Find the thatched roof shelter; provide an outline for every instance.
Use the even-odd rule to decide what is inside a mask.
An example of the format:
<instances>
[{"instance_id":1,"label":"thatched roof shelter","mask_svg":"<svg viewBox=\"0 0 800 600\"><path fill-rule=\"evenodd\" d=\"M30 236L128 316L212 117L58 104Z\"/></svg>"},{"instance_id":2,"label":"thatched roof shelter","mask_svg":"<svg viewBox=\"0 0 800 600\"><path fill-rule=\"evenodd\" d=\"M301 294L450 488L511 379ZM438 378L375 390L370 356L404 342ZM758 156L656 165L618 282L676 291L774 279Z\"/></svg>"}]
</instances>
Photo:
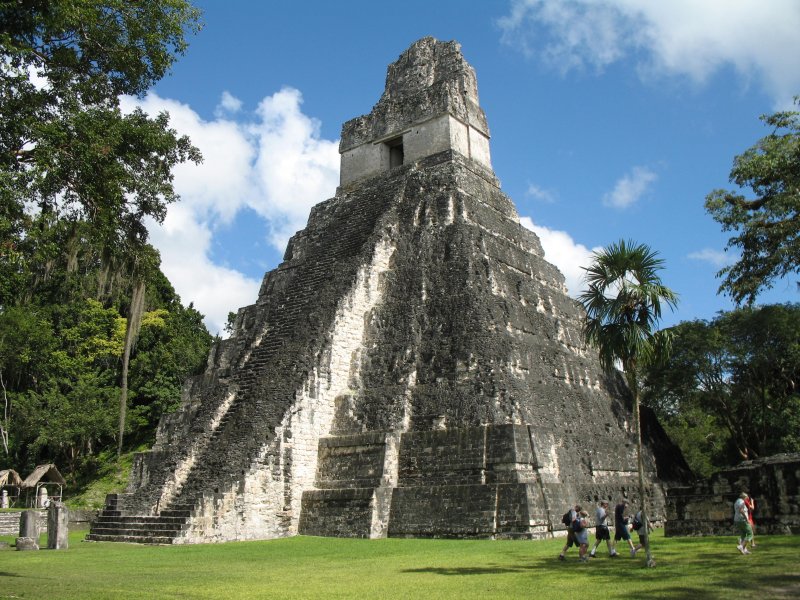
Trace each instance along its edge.
<instances>
[{"instance_id":1,"label":"thatched roof shelter","mask_svg":"<svg viewBox=\"0 0 800 600\"><path fill-rule=\"evenodd\" d=\"M0 489L3 493L0 497L0 508L7 508L15 506L20 496L20 490L23 480L15 470L11 469L0 470Z\"/></svg>"},{"instance_id":2,"label":"thatched roof shelter","mask_svg":"<svg viewBox=\"0 0 800 600\"><path fill-rule=\"evenodd\" d=\"M21 487L23 482L19 474L15 470L11 469L6 469L4 470L0 470L0 488L6 486Z\"/></svg>"},{"instance_id":3,"label":"thatched roof shelter","mask_svg":"<svg viewBox=\"0 0 800 600\"><path fill-rule=\"evenodd\" d=\"M67 483L54 464L45 464L43 465L38 465L34 470L22 483L22 489L26 490L27 502L28 506L35 506L41 508L46 508L51 500L61 501L63 494L63 486ZM47 486L55 486L58 485L58 492L53 494L53 490L47 490Z\"/></svg>"},{"instance_id":4,"label":"thatched roof shelter","mask_svg":"<svg viewBox=\"0 0 800 600\"><path fill-rule=\"evenodd\" d=\"M40 483L53 483L64 485L67 483L54 464L45 464L43 465L38 465L34 470L22 483L22 488L34 488Z\"/></svg>"}]
</instances>

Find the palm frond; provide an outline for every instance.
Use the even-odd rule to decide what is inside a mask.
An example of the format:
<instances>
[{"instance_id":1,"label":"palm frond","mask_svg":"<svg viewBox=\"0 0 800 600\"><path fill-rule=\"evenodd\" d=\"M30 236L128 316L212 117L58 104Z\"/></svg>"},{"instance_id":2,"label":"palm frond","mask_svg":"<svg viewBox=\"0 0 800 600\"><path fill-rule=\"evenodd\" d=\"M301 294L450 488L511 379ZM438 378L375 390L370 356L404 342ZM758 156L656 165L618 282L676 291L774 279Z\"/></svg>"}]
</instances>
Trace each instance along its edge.
<instances>
[{"instance_id":1,"label":"palm frond","mask_svg":"<svg viewBox=\"0 0 800 600\"><path fill-rule=\"evenodd\" d=\"M584 328L584 336L588 343L598 348L602 366L606 369L613 369L618 360L626 370L635 364L643 365L659 359L662 353L669 350L669 337L656 331L662 316L662 306L667 306L674 309L678 301L678 295L662 283L658 273L664 267L664 262L657 253L644 244L638 244L630 240L620 240L595 253L591 265L585 268L588 289L578 298L586 310L587 318Z\"/></svg>"}]
</instances>

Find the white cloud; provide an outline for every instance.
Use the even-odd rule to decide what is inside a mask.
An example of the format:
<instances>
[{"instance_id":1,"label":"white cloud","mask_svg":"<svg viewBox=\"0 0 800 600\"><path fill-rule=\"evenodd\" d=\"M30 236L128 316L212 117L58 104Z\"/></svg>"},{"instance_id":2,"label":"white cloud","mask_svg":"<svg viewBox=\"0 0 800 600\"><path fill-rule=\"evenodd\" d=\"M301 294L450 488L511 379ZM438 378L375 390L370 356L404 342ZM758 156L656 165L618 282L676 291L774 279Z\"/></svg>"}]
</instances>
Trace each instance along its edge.
<instances>
[{"instance_id":1,"label":"white cloud","mask_svg":"<svg viewBox=\"0 0 800 600\"><path fill-rule=\"evenodd\" d=\"M657 176L655 172L645 167L636 166L632 168L630 172L617 181L612 191L603 195L603 204L614 208L625 209L637 202L647 191L651 184L657 180Z\"/></svg>"},{"instance_id":2,"label":"white cloud","mask_svg":"<svg viewBox=\"0 0 800 600\"><path fill-rule=\"evenodd\" d=\"M181 196L181 205L190 206L193 214L204 220L230 222L237 212L256 191L253 184L252 165L256 155L256 150L241 125L235 122L221 119L206 121L187 105L174 100L164 99L153 93L141 100L124 96L122 103L123 110L131 110L136 104L151 115L167 110L170 115L170 126L180 134L189 136L193 144L198 147L203 155L202 164L185 163L177 166L173 171L175 178L174 183L176 190Z\"/></svg>"},{"instance_id":3,"label":"white cloud","mask_svg":"<svg viewBox=\"0 0 800 600\"><path fill-rule=\"evenodd\" d=\"M199 220L198 215L189 204L180 203L170 207L163 224L150 223L151 242L160 251L162 259L162 270L173 285L185 304L192 302L199 311L205 315L205 322L211 333L220 334L226 323L228 313L253 303L257 297L260 281L246 276L236 270L215 264L208 258L213 235L208 223Z\"/></svg>"},{"instance_id":4,"label":"white cloud","mask_svg":"<svg viewBox=\"0 0 800 600\"><path fill-rule=\"evenodd\" d=\"M567 288L571 296L576 297L585 287L583 267L588 267L592 260L592 253L603 249L598 246L591 250L579 243L575 242L567 232L536 225L530 217L520 217L520 223L533 232L540 238L545 254L546 260L555 265L565 277Z\"/></svg>"},{"instance_id":5,"label":"white cloud","mask_svg":"<svg viewBox=\"0 0 800 600\"><path fill-rule=\"evenodd\" d=\"M699 251L693 252L686 256L690 259L709 263L718 269L732 264L737 261L736 257L723 251L706 248Z\"/></svg>"},{"instance_id":6,"label":"white cloud","mask_svg":"<svg viewBox=\"0 0 800 600\"><path fill-rule=\"evenodd\" d=\"M264 238L282 253L289 237L304 226L311 206L332 196L338 183L338 142L320 139L318 122L303 114L300 108L302 97L299 91L286 88L263 100L255 114L240 116L238 121L226 119L217 112L214 121L205 121L188 105L151 94L142 100L126 97L122 99L123 111L138 105L152 115L165 110L170 113L170 126L181 134L188 135L204 156L202 165L182 164L174 169L174 185L182 200L170 206L163 226L152 223L149 229L154 246L161 252L163 270L185 303L192 302L206 317L206 324L213 333L220 332L226 323L228 313L255 302L260 282L226 266L214 264L210 258L214 231L220 226L231 222L241 209L250 208L264 219ZM227 110L241 107L233 96L223 94L222 106L227 104Z\"/></svg>"},{"instance_id":7,"label":"white cloud","mask_svg":"<svg viewBox=\"0 0 800 600\"><path fill-rule=\"evenodd\" d=\"M255 166L255 174L263 194L251 206L270 221L270 241L278 248L284 248L290 236L305 225L310 208L315 204L333 195L339 178L339 163L338 142L319 138L320 122L301 113L302 96L297 89L285 88L260 102L257 113L260 119L251 126L251 132L258 141L258 156Z\"/></svg>"},{"instance_id":8,"label":"white cloud","mask_svg":"<svg viewBox=\"0 0 800 600\"><path fill-rule=\"evenodd\" d=\"M234 114L239 112L243 105L241 101L226 90L222 95L219 104L215 110L215 116L220 117L226 114Z\"/></svg>"},{"instance_id":9,"label":"white cloud","mask_svg":"<svg viewBox=\"0 0 800 600\"><path fill-rule=\"evenodd\" d=\"M607 66L637 52L640 71L646 75L661 74L684 76L701 83L719 69L730 66L748 83L754 79L774 98L776 105L785 107L800 87L800 64L795 58L800 55L800 4L795 0L702 0L672 0L665 2L646 0L512 0L510 13L499 21L504 41L564 72L588 67L600 71Z\"/></svg>"},{"instance_id":10,"label":"white cloud","mask_svg":"<svg viewBox=\"0 0 800 600\"><path fill-rule=\"evenodd\" d=\"M547 203L554 203L556 199L555 194L550 191L540 187L534 184L529 184L528 188L526 191L526 195L540 201Z\"/></svg>"}]
</instances>

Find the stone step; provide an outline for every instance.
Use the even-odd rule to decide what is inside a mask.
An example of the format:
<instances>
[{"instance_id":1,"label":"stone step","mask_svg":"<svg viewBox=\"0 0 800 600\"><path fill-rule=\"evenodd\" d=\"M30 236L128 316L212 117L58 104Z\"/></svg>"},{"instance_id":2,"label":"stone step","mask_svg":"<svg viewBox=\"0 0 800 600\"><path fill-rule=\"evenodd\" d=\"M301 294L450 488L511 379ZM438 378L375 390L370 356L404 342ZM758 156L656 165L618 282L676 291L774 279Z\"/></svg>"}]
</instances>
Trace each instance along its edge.
<instances>
[{"instance_id":1,"label":"stone step","mask_svg":"<svg viewBox=\"0 0 800 600\"><path fill-rule=\"evenodd\" d=\"M174 538L170 537L162 536L132 535L111 535L90 533L85 539L88 541L107 542L115 542L160 545L170 545L174 543Z\"/></svg>"},{"instance_id":2,"label":"stone step","mask_svg":"<svg viewBox=\"0 0 800 600\"><path fill-rule=\"evenodd\" d=\"M92 532L97 528L120 528L139 529L148 528L170 530L177 530L187 527L185 521L181 520L158 521L150 520L137 520L133 517L129 517L124 520L113 520L98 518L94 523L92 527Z\"/></svg>"},{"instance_id":3,"label":"stone step","mask_svg":"<svg viewBox=\"0 0 800 600\"><path fill-rule=\"evenodd\" d=\"M175 525L181 525L186 523L186 519L178 517L153 517L128 515L118 516L112 516L100 515L93 522L99 524L124 523L131 523Z\"/></svg>"},{"instance_id":4,"label":"stone step","mask_svg":"<svg viewBox=\"0 0 800 600\"><path fill-rule=\"evenodd\" d=\"M186 502L180 502L174 501L170 506L169 510L174 511L192 511L195 506L194 500ZM162 513L166 511L162 511L161 515Z\"/></svg>"},{"instance_id":5,"label":"stone step","mask_svg":"<svg viewBox=\"0 0 800 600\"><path fill-rule=\"evenodd\" d=\"M193 516L193 510L183 509L175 509L171 508L160 511L160 516L174 518L183 519L187 519Z\"/></svg>"},{"instance_id":6,"label":"stone step","mask_svg":"<svg viewBox=\"0 0 800 600\"><path fill-rule=\"evenodd\" d=\"M151 526L134 527L127 524L123 527L93 527L90 532L91 535L126 536L145 536L168 537L172 538L177 537L180 533L182 529L169 529L155 528Z\"/></svg>"}]
</instances>

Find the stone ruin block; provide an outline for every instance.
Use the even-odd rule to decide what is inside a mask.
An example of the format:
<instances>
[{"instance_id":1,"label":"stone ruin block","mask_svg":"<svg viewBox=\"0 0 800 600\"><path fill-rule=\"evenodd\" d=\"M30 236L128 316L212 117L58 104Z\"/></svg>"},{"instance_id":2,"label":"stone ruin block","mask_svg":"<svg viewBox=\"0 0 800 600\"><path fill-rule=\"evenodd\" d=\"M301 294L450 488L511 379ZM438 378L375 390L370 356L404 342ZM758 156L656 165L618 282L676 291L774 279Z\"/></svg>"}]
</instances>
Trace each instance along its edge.
<instances>
[{"instance_id":1,"label":"stone ruin block","mask_svg":"<svg viewBox=\"0 0 800 600\"><path fill-rule=\"evenodd\" d=\"M47 519L48 549L68 549L69 509L62 502L51 502L47 512Z\"/></svg>"},{"instance_id":2,"label":"stone ruin block","mask_svg":"<svg viewBox=\"0 0 800 600\"><path fill-rule=\"evenodd\" d=\"M800 534L800 453L786 453L760 459L742 462L736 467L719 472L708 479L699 481L689 486L676 486L669 489L667 497L667 522L665 528L665 536L733 535L733 504L742 492L748 493L756 502L754 515L757 533L772 534Z\"/></svg>"}]
</instances>

